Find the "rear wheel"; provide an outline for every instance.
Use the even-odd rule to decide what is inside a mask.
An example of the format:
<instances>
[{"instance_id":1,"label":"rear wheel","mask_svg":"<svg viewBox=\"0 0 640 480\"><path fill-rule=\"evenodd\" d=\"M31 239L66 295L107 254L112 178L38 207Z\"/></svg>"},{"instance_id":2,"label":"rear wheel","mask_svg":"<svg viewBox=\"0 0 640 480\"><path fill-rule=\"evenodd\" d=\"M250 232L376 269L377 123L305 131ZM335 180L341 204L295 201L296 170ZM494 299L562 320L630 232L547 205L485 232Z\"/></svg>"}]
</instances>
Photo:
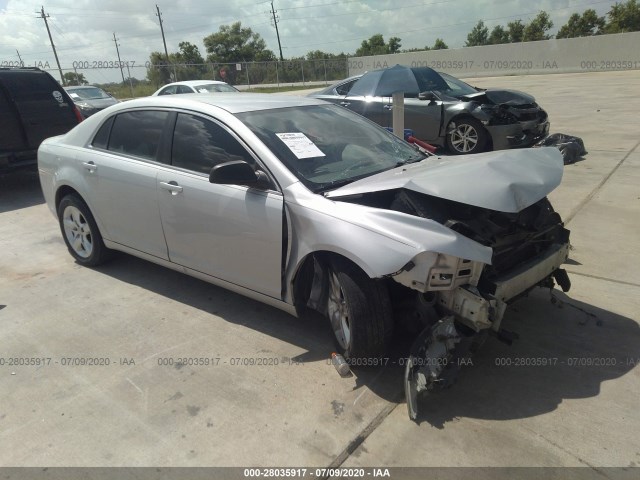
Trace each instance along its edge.
<instances>
[{"instance_id":1,"label":"rear wheel","mask_svg":"<svg viewBox=\"0 0 640 480\"><path fill-rule=\"evenodd\" d=\"M449 150L455 154L470 154L479 153L485 150L488 142L488 134L480 122L471 118L456 119L452 122L455 126L447 135L446 139Z\"/></svg>"},{"instance_id":2,"label":"rear wheel","mask_svg":"<svg viewBox=\"0 0 640 480\"><path fill-rule=\"evenodd\" d=\"M62 199L58 206L58 216L63 237L69 251L76 261L82 265L91 267L99 265L109 258L110 251L105 246L95 221L86 203L76 194L69 194Z\"/></svg>"},{"instance_id":3,"label":"rear wheel","mask_svg":"<svg viewBox=\"0 0 640 480\"><path fill-rule=\"evenodd\" d=\"M393 321L390 301L388 292L384 284L370 278L359 268L347 262L332 262L328 270L328 279L327 312L338 349L347 358L375 358L383 355L390 340L393 328Z\"/></svg>"}]
</instances>

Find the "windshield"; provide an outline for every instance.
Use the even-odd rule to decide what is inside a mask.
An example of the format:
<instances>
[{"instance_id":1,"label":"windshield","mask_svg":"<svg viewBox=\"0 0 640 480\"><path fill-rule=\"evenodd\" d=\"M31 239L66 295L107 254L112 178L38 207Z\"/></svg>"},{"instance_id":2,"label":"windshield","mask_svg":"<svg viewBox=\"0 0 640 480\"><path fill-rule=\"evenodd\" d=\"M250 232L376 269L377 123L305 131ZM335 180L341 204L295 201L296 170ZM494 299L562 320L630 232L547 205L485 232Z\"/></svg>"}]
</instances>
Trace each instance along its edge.
<instances>
[{"instance_id":1,"label":"windshield","mask_svg":"<svg viewBox=\"0 0 640 480\"><path fill-rule=\"evenodd\" d=\"M247 112L237 115L288 168L313 192L322 192L395 167L402 164L422 160L425 156L409 144L362 117L343 108L330 105L319 105Z\"/></svg>"},{"instance_id":2,"label":"windshield","mask_svg":"<svg viewBox=\"0 0 640 480\"><path fill-rule=\"evenodd\" d=\"M476 89L462 81L452 76L445 73L439 72L439 74L445 81L448 87L447 89L443 90L438 91L447 95L455 97L472 94L479 93Z\"/></svg>"},{"instance_id":3,"label":"windshield","mask_svg":"<svg viewBox=\"0 0 640 480\"><path fill-rule=\"evenodd\" d=\"M204 93L227 92L238 92L237 89L227 84L203 84L194 86L194 89L199 93Z\"/></svg>"},{"instance_id":4,"label":"windshield","mask_svg":"<svg viewBox=\"0 0 640 480\"><path fill-rule=\"evenodd\" d=\"M75 88L68 91L69 95L73 98L80 98L84 100L101 99L110 98L108 94L101 89L96 87L88 87L84 88Z\"/></svg>"}]
</instances>

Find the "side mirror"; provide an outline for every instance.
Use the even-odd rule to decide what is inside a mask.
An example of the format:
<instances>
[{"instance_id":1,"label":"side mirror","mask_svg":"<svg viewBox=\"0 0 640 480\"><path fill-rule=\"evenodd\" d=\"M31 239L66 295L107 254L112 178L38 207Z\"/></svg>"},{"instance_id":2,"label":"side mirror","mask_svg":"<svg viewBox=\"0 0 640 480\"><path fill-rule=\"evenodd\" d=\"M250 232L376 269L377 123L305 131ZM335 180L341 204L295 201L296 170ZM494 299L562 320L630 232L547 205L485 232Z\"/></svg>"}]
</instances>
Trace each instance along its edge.
<instances>
[{"instance_id":1,"label":"side mirror","mask_svg":"<svg viewBox=\"0 0 640 480\"><path fill-rule=\"evenodd\" d=\"M210 183L219 184L244 185L249 186L268 185L269 182L266 174L260 171L256 172L245 160L234 160L217 165L212 168L209 178Z\"/></svg>"},{"instance_id":2,"label":"side mirror","mask_svg":"<svg viewBox=\"0 0 640 480\"><path fill-rule=\"evenodd\" d=\"M424 92L420 92L418 95L419 100L423 100L425 101L427 100L431 102L438 100L438 97L431 91L426 91Z\"/></svg>"}]
</instances>

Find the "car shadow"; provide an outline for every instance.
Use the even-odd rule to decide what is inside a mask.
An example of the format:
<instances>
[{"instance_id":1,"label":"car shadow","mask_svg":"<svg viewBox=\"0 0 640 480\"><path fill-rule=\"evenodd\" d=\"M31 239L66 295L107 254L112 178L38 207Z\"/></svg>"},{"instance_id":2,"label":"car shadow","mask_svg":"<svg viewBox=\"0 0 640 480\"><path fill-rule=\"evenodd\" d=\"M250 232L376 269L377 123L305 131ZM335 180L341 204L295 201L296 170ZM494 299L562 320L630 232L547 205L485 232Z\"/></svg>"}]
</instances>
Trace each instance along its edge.
<instances>
[{"instance_id":1,"label":"car shadow","mask_svg":"<svg viewBox=\"0 0 640 480\"><path fill-rule=\"evenodd\" d=\"M554 411L563 400L594 397L598 395L603 382L621 377L640 364L640 327L634 320L573 299L557 290L552 291L556 301L552 303L548 290L537 289L527 297L512 305L503 322L503 327L518 334L519 338L509 347L492 336L471 360L474 365L463 367L456 383L452 388L431 394L420 400L418 423L427 422L438 429L458 417L465 417L489 420L507 420L531 417Z\"/></svg>"},{"instance_id":2,"label":"car shadow","mask_svg":"<svg viewBox=\"0 0 640 480\"><path fill-rule=\"evenodd\" d=\"M41 188L37 169L34 167L27 169L23 169L3 174L0 174L0 213L3 213L28 207L44 203L44 197Z\"/></svg>"},{"instance_id":3,"label":"car shadow","mask_svg":"<svg viewBox=\"0 0 640 480\"><path fill-rule=\"evenodd\" d=\"M597 396L602 382L623 376L634 367L630 360L640 363L640 329L635 321L605 310L574 300L554 289L556 304L551 303L548 290L539 289L510 307L504 321L504 327L519 334L520 338L509 347L492 336L471 359L472 365L462 367L457 383L452 388L434 393L421 400L418 422L427 422L440 429L449 421L462 416L485 419L509 419L530 417L554 410L565 399ZM301 362L327 361L335 349L332 333L326 320L318 313L295 318L274 308L205 282L125 254L119 254L115 260L95 269L104 274L217 316L228 322L241 325L299 347L306 352L292 359ZM355 390L365 387L381 398L394 403L404 403L404 367L407 354L415 336L399 331L394 337L388 356L378 361L381 366L363 367L353 366L351 370L356 379ZM538 359L546 359L546 366L531 366ZM594 361L605 365L593 365Z\"/></svg>"}]
</instances>

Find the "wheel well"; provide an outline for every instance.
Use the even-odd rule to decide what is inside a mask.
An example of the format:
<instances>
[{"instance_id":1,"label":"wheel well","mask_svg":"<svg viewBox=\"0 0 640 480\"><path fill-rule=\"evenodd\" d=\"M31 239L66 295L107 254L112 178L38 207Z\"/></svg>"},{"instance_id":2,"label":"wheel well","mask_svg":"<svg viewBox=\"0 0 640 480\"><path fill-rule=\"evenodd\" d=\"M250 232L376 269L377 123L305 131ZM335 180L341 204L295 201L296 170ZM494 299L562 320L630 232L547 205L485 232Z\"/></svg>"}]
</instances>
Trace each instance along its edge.
<instances>
[{"instance_id":1,"label":"wheel well","mask_svg":"<svg viewBox=\"0 0 640 480\"><path fill-rule=\"evenodd\" d=\"M62 185L57 191L55 197L55 203L56 209L57 209L62 199L66 196L70 194L75 194L81 197L82 198L78 192L74 189L71 187L67 185Z\"/></svg>"},{"instance_id":2,"label":"wheel well","mask_svg":"<svg viewBox=\"0 0 640 480\"><path fill-rule=\"evenodd\" d=\"M309 254L301 261L292 281L292 290L293 302L299 316L305 308L311 308L316 310L324 305L308 305L315 283L317 289L319 284L323 290L326 283L326 277L327 267L332 263L345 263L350 264L359 269L366 275L360 266L348 258L335 252L327 251L317 251ZM314 297L319 296L321 299L325 292L314 292Z\"/></svg>"}]
</instances>

